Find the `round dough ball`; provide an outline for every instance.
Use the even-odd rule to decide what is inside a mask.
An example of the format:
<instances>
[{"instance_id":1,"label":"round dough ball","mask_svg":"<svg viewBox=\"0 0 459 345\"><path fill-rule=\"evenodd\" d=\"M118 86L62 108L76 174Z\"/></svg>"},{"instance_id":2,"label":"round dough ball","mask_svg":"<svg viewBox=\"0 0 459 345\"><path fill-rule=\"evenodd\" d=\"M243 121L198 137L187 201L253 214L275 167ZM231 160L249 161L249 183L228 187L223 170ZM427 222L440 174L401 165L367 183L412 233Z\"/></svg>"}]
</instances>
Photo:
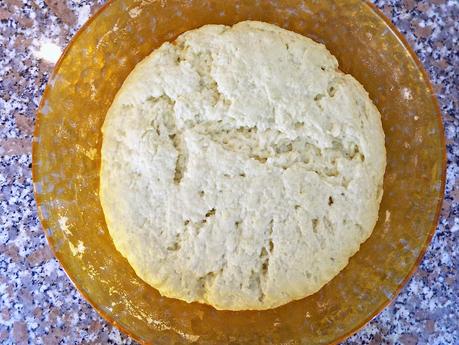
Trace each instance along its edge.
<instances>
[{"instance_id":1,"label":"round dough ball","mask_svg":"<svg viewBox=\"0 0 459 345\"><path fill-rule=\"evenodd\" d=\"M337 61L324 46L300 35L266 23L247 21L232 26L210 25L182 34L174 43L165 43L135 67L118 93L107 115L103 128L102 162L100 182L100 196L109 231L119 252L127 258L139 277L157 289L164 296L209 304L218 309L236 310L273 308L314 293L341 271L371 233L377 220L386 160L381 116L364 89L354 78L339 71Z\"/></svg>"}]
</instances>

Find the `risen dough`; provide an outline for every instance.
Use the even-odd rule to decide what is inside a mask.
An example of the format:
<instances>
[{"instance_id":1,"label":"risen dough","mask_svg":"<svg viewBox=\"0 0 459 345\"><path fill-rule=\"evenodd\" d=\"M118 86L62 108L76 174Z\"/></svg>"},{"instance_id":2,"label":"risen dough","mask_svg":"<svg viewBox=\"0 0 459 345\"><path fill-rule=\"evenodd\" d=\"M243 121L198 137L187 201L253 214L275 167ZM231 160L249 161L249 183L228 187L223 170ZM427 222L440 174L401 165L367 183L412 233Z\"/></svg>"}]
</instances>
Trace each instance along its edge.
<instances>
[{"instance_id":1,"label":"risen dough","mask_svg":"<svg viewBox=\"0 0 459 345\"><path fill-rule=\"evenodd\" d=\"M233 310L273 308L316 292L344 268L350 258L370 235L377 219L385 167L385 147L380 115L363 88L352 76L341 73L336 60L324 46L298 34L262 22L242 22L233 26L209 25L183 34L172 44L167 42L141 62L128 77L109 110L104 124L100 195L109 231L117 248L128 260L138 275L165 296L210 304L216 308Z\"/></svg>"}]
</instances>

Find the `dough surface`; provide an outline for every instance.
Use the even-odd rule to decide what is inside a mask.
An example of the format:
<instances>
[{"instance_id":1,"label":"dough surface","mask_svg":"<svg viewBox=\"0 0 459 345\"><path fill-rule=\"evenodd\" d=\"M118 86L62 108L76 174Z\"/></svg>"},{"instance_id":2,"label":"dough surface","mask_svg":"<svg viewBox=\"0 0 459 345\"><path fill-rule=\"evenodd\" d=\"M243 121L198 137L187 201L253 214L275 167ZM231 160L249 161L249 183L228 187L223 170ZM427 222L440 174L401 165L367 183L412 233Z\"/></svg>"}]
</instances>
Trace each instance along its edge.
<instances>
[{"instance_id":1,"label":"dough surface","mask_svg":"<svg viewBox=\"0 0 459 345\"><path fill-rule=\"evenodd\" d=\"M339 71L337 61L324 46L300 35L266 23L247 21L232 26L210 25L182 34L174 43L165 43L137 65L120 90L107 114L103 129L102 161L100 181L100 197L109 231L119 252L127 258L139 277L157 289L164 296L209 304L218 309L236 310L273 308L314 293L341 271L371 233L377 220L386 160L381 116L364 89L354 78Z\"/></svg>"}]
</instances>

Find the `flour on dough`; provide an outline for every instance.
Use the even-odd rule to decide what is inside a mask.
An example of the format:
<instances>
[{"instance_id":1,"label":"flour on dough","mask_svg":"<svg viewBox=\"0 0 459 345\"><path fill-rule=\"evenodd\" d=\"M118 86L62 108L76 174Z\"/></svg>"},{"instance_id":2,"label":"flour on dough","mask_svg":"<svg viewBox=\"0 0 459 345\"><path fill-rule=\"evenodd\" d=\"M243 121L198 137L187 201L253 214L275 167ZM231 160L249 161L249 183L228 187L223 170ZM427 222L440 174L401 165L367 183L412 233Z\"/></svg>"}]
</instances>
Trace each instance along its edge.
<instances>
[{"instance_id":1,"label":"flour on dough","mask_svg":"<svg viewBox=\"0 0 459 345\"><path fill-rule=\"evenodd\" d=\"M377 220L386 160L381 116L364 89L354 78L339 71L337 61L324 46L300 35L266 23L247 21L232 26L210 25L182 34L174 43L165 43L135 67L118 93L107 115L103 128L102 162L100 182L100 196L109 231L117 248L128 260L138 275L165 296L210 304L218 309L236 310L273 308L314 293L341 271L371 233Z\"/></svg>"}]
</instances>

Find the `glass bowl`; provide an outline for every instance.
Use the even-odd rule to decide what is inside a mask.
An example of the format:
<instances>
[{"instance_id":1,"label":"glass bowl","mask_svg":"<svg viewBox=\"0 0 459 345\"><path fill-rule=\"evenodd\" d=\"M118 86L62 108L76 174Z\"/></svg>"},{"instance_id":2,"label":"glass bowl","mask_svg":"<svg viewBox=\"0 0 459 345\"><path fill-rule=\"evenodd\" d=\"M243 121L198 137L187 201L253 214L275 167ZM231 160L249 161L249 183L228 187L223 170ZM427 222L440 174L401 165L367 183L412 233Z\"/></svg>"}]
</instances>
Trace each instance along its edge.
<instances>
[{"instance_id":1,"label":"glass bowl","mask_svg":"<svg viewBox=\"0 0 459 345\"><path fill-rule=\"evenodd\" d=\"M338 342L355 332L384 308L396 295L417 267L435 230L443 194L445 175L445 147L440 112L427 76L411 49L389 21L370 3L360 0L317 1L313 0L234 0L115 0L107 3L76 35L57 64L39 108L33 145L33 176L36 198L43 227L50 246L71 279L82 294L107 320L142 343L169 344L328 344ZM138 278L128 263L116 250L107 230L98 196L101 140L101 128L106 112L123 81L136 64L164 41L172 40L182 32L210 23L233 24L247 19L269 22L310 37L325 44L338 59L342 70L353 75L362 83L381 112L386 138L388 164L384 182L384 193L377 225L373 233L343 271L316 294L272 310L232 312L215 310L210 306L161 297L157 291Z\"/></svg>"}]
</instances>

